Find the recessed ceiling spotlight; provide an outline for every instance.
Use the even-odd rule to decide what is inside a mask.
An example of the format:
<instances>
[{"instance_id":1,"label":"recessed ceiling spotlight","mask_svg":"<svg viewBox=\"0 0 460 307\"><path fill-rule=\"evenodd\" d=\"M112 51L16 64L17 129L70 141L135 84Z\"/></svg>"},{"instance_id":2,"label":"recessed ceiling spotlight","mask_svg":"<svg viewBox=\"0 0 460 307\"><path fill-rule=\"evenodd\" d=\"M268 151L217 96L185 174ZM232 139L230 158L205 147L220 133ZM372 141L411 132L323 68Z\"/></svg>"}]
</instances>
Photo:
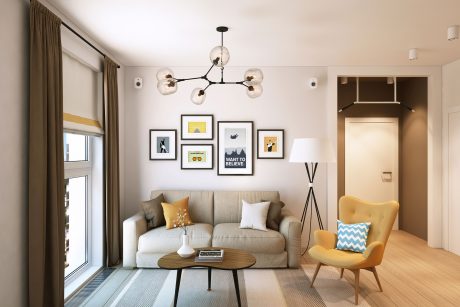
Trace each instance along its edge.
<instances>
[{"instance_id":1,"label":"recessed ceiling spotlight","mask_svg":"<svg viewBox=\"0 0 460 307\"><path fill-rule=\"evenodd\" d=\"M389 85L394 84L394 78L392 77L387 77L387 84Z\"/></svg>"},{"instance_id":2,"label":"recessed ceiling spotlight","mask_svg":"<svg viewBox=\"0 0 460 307\"><path fill-rule=\"evenodd\" d=\"M340 80L340 84L344 85L348 83L348 77L341 77Z\"/></svg>"},{"instance_id":3,"label":"recessed ceiling spotlight","mask_svg":"<svg viewBox=\"0 0 460 307\"><path fill-rule=\"evenodd\" d=\"M408 59L412 61L413 60L417 60L418 56L417 53L417 49L415 48L411 48L413 49L409 49L408 58Z\"/></svg>"},{"instance_id":4,"label":"recessed ceiling spotlight","mask_svg":"<svg viewBox=\"0 0 460 307\"><path fill-rule=\"evenodd\" d=\"M450 42L451 41L455 40L459 38L459 26L457 25L453 25L449 27L448 26L447 34L447 38Z\"/></svg>"}]
</instances>

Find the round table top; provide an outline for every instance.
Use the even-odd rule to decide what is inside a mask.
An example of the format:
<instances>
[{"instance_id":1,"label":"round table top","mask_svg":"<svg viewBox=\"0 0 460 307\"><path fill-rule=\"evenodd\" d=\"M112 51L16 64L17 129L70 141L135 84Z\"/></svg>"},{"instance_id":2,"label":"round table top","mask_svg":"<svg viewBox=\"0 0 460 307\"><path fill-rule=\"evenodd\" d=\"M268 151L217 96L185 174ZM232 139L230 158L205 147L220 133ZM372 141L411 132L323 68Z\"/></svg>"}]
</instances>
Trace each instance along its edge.
<instances>
[{"instance_id":1,"label":"round table top","mask_svg":"<svg viewBox=\"0 0 460 307\"><path fill-rule=\"evenodd\" d=\"M214 247L210 248L206 247L200 249L213 250L218 250L223 249L224 253L223 262L195 262L195 255L191 256L187 258L183 258L175 252L170 253L162 257L158 261L158 267L165 269L180 269L194 267L206 267L227 270L237 270L252 267L256 262L255 257L249 253L238 249L224 248Z\"/></svg>"}]
</instances>

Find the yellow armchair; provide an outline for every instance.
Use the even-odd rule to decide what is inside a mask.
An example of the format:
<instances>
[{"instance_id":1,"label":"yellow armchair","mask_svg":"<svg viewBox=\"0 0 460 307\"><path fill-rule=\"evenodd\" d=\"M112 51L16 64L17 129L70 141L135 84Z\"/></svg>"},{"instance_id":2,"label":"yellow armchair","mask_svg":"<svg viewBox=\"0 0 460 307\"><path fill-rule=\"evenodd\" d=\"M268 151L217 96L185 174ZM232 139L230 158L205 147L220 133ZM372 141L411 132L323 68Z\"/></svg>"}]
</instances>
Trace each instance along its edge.
<instances>
[{"instance_id":1,"label":"yellow armchair","mask_svg":"<svg viewBox=\"0 0 460 307\"><path fill-rule=\"evenodd\" d=\"M399 208L399 204L395 201L391 201L383 203L370 203L351 196L342 196L339 201L339 219L346 224L351 224L365 222L371 222L368 236L366 249L364 253L359 253L348 251L336 250L337 235L333 233L323 230L317 230L314 234L315 244L309 251L310 256L319 262L316 268L311 284L311 288L322 265L328 265L340 268L341 272L340 278L342 278L344 269L351 270L355 276L355 304L358 304L359 286L359 275L360 269L365 269L373 272L380 290L383 291L375 267L381 263L383 258L384 250Z\"/></svg>"}]
</instances>

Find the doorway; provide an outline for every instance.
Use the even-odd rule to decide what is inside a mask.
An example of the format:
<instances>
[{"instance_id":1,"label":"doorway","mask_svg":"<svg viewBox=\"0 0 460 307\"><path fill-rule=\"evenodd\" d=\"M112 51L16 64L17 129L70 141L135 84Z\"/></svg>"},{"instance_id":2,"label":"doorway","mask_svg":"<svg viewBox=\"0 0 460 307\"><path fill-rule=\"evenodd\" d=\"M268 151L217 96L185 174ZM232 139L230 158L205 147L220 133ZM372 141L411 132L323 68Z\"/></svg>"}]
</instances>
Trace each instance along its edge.
<instances>
[{"instance_id":1,"label":"doorway","mask_svg":"<svg viewBox=\"0 0 460 307\"><path fill-rule=\"evenodd\" d=\"M399 157L398 152L398 129L398 118L345 118L345 195L352 195L365 200L373 202L384 202L390 200L398 200ZM393 229L398 229L398 216L393 226Z\"/></svg>"},{"instance_id":2,"label":"doorway","mask_svg":"<svg viewBox=\"0 0 460 307\"><path fill-rule=\"evenodd\" d=\"M392 199L399 201L400 207L397 222L397 227L424 240L428 239L428 119L427 115L428 97L428 79L424 77L405 77L397 78L397 95L395 95L394 84L389 83L386 77L359 77L359 101L368 101L368 104L357 104L337 113L337 184L338 198L346 194L351 194L369 200L385 201ZM346 120L349 118L355 122L372 118L379 120L391 118L397 119L397 136L396 140L397 162L394 168L386 167L375 172L379 174L376 178L389 181L380 184L388 190L390 185L397 186L394 190L392 198L388 191L372 192L373 195L365 194L369 190L361 188L362 191L352 190L347 182L347 176L356 177L350 171L346 172ZM348 77L348 82L344 84L339 76L337 80L337 111L343 108L357 100L357 84L353 77ZM377 137L366 137L369 142L368 147L380 144L382 136ZM394 101L399 102L416 110L413 112Z\"/></svg>"}]
</instances>

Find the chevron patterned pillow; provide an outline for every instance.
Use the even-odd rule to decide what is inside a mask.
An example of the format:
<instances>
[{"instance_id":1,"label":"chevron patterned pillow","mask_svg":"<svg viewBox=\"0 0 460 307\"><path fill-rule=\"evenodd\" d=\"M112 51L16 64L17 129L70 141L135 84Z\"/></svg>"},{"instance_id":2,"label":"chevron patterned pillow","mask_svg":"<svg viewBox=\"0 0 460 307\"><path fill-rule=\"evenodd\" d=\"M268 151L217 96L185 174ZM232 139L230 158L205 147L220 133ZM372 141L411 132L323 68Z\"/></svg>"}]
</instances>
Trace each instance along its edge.
<instances>
[{"instance_id":1,"label":"chevron patterned pillow","mask_svg":"<svg viewBox=\"0 0 460 307\"><path fill-rule=\"evenodd\" d=\"M346 250L363 253L366 249L366 244L369 230L371 223L369 222L353 224L345 224L341 221L337 219L338 229L338 239L336 249L341 250Z\"/></svg>"}]
</instances>

